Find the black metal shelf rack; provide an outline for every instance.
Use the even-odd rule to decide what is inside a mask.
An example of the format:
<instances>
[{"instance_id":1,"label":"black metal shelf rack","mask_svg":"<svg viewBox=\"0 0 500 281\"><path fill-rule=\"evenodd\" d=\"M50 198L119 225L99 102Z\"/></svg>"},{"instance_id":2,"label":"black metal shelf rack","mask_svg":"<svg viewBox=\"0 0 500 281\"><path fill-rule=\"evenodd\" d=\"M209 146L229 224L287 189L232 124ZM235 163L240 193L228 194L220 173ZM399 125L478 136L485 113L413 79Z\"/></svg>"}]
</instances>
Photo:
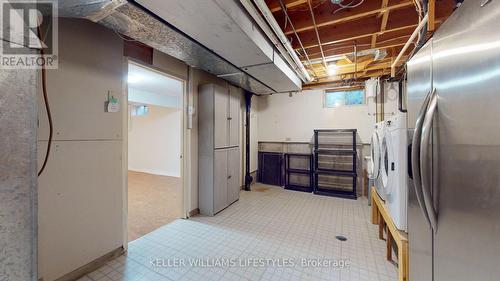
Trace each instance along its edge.
<instances>
[{"instance_id":1,"label":"black metal shelf rack","mask_svg":"<svg viewBox=\"0 0 500 281\"><path fill-rule=\"evenodd\" d=\"M313 192L313 158L312 154L296 153L286 153L285 156L285 189L307 192Z\"/></svg>"},{"instance_id":2,"label":"black metal shelf rack","mask_svg":"<svg viewBox=\"0 0 500 281\"><path fill-rule=\"evenodd\" d=\"M257 181L264 184L279 186L283 186L284 180L284 170L283 168L284 154L279 152L270 152L258 151L258 162Z\"/></svg>"},{"instance_id":3,"label":"black metal shelf rack","mask_svg":"<svg viewBox=\"0 0 500 281\"><path fill-rule=\"evenodd\" d=\"M313 178L314 188L314 193L316 194L340 197L353 199L357 199L356 191L357 179L357 129L330 129L328 130L314 130L314 174Z\"/></svg>"}]
</instances>

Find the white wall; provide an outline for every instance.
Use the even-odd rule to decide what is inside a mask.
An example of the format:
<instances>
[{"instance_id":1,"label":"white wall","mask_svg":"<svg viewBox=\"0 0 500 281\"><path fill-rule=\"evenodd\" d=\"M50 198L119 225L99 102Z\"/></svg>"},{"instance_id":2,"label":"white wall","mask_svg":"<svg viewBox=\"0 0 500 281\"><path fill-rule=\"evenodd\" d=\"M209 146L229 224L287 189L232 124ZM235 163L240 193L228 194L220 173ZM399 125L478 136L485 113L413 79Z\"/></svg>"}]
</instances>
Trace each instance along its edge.
<instances>
[{"instance_id":1,"label":"white wall","mask_svg":"<svg viewBox=\"0 0 500 281\"><path fill-rule=\"evenodd\" d=\"M128 155L128 169L130 170L167 176L180 177L181 169L181 163L180 159L181 151L181 109L177 108L170 108L158 106L148 105L149 111L146 115L140 116L129 116Z\"/></svg>"},{"instance_id":2,"label":"white wall","mask_svg":"<svg viewBox=\"0 0 500 281\"><path fill-rule=\"evenodd\" d=\"M375 122L375 98L367 98L367 103L363 105L346 106L335 108L324 108L324 90L309 90L295 94L291 97L287 94L278 94L256 97L257 105L255 109L257 113L258 127L257 129L258 141L279 141L284 142L288 141L307 142L312 141L313 133L313 129L357 129L362 143L370 143L372 133ZM385 97L384 104L385 120L398 111L398 83L384 83Z\"/></svg>"},{"instance_id":3,"label":"white wall","mask_svg":"<svg viewBox=\"0 0 500 281\"><path fill-rule=\"evenodd\" d=\"M295 94L291 97L287 94L277 94L258 97L258 141L287 141L308 142L312 141L313 133L313 129L357 129L362 142L369 142L371 135L374 122L374 117L369 115L370 112L369 105L360 105L332 108L324 108L323 103L323 90L313 90L309 91L305 91Z\"/></svg>"},{"instance_id":4,"label":"white wall","mask_svg":"<svg viewBox=\"0 0 500 281\"><path fill-rule=\"evenodd\" d=\"M143 104L153 104L165 107L176 108L180 109L182 104L182 95L179 97L170 96L159 93L153 93L148 91L144 91L136 88L130 88L129 86L128 93L128 101ZM179 82L181 87L179 91L182 94L182 82Z\"/></svg>"},{"instance_id":5,"label":"white wall","mask_svg":"<svg viewBox=\"0 0 500 281\"><path fill-rule=\"evenodd\" d=\"M60 19L59 32L59 69L47 71L47 84L55 130L51 156L44 174L39 179L39 230L39 277L47 281L51 281L71 272L122 246L124 242L125 225L123 203L126 199L124 184L126 178L127 158L122 152L126 142L123 136L123 125L127 118L125 93L123 43L120 37L110 30L86 20ZM215 83L227 87L227 82L201 70L190 68L182 62L155 50L153 54L153 66L158 70L188 81L186 105L198 106L198 84ZM187 202L189 211L198 208L198 121L195 113L192 128L187 130L185 137L184 156L186 185L191 187ZM48 132L47 119L40 92L38 102L39 127L38 132L38 164L41 165L47 143ZM104 103L109 92L119 99L122 111L118 113L104 113ZM187 115L185 106L178 114Z\"/></svg>"},{"instance_id":6,"label":"white wall","mask_svg":"<svg viewBox=\"0 0 500 281\"><path fill-rule=\"evenodd\" d=\"M122 246L124 233L123 212L123 134L123 112L115 113L104 112L104 103L109 92L119 99L122 110L126 104L123 92L123 42L114 32L89 21L72 19L59 19L59 70L47 70L47 90L53 116L54 130L54 139L50 156L45 172L38 179L38 199L39 221L38 235L39 277L47 281L55 280ZM38 104L39 127L38 132L38 162L39 168L45 154L48 132L47 119L41 93L39 93Z\"/></svg>"}]
</instances>

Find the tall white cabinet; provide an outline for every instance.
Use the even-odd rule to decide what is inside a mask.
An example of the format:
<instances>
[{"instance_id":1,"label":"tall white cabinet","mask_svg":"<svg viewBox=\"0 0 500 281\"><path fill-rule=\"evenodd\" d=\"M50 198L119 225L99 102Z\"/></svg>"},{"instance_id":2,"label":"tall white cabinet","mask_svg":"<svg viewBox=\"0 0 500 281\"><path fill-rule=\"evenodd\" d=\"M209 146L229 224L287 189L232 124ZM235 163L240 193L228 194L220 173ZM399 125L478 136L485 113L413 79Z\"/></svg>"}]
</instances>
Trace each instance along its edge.
<instances>
[{"instance_id":1,"label":"tall white cabinet","mask_svg":"<svg viewBox=\"0 0 500 281\"><path fill-rule=\"evenodd\" d=\"M214 215L239 199L239 193L241 188L240 175L241 160L240 141L241 90L231 85L227 88L212 84L200 85L198 102L199 152L199 205L200 213L204 215Z\"/></svg>"}]
</instances>

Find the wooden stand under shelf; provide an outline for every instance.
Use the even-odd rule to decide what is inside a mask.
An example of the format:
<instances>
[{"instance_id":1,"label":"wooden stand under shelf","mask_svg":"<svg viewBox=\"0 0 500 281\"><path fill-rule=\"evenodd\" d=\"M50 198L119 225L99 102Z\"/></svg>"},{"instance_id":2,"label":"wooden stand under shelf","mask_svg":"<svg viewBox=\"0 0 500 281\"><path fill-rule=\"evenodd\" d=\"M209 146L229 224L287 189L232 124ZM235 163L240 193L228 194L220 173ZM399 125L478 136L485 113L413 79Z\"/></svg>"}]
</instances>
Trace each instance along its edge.
<instances>
[{"instance_id":1,"label":"wooden stand under shelf","mask_svg":"<svg viewBox=\"0 0 500 281\"><path fill-rule=\"evenodd\" d=\"M387 208L377 193L375 187L371 187L372 224L379 224L379 238L383 239L384 228L387 228L387 237L386 241L387 245L387 260L392 261L392 240L396 243L398 250L398 281L408 281L408 238L406 233L397 229L390 216Z\"/></svg>"}]
</instances>

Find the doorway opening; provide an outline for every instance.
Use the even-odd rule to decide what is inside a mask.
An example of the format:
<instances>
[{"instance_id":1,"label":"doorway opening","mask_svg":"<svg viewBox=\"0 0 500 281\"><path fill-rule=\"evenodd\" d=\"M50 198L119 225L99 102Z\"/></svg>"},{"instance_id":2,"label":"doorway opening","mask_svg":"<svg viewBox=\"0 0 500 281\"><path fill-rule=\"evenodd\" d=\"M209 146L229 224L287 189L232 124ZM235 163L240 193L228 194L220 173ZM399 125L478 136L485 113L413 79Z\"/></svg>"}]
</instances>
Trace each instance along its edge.
<instances>
[{"instance_id":1,"label":"doorway opening","mask_svg":"<svg viewBox=\"0 0 500 281\"><path fill-rule=\"evenodd\" d=\"M183 217L183 183L182 179L183 123L183 110L184 81L178 79L152 69L133 62L128 62L128 187L128 201L127 234L129 242L141 237L174 220Z\"/></svg>"}]
</instances>

